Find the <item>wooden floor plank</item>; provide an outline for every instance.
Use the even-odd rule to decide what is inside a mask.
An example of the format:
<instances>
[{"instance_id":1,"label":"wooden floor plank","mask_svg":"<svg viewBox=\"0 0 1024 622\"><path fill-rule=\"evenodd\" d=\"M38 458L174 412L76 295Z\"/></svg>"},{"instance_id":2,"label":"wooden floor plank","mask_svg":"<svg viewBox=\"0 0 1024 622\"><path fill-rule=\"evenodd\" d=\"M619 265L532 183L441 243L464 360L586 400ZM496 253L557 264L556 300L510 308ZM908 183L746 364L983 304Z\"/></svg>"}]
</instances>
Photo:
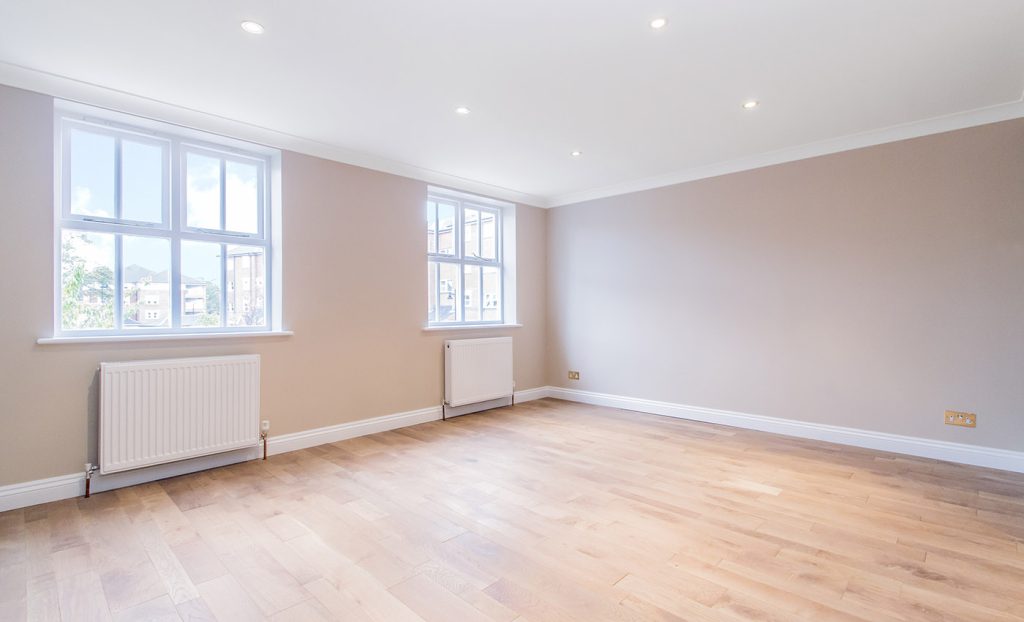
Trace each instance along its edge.
<instances>
[{"instance_id":1,"label":"wooden floor plank","mask_svg":"<svg viewBox=\"0 0 1024 622\"><path fill-rule=\"evenodd\" d=\"M548 399L364 437L134 487L0 514L0 611L4 620L341 620L357 622L416 622L454 619L480 622L825 620L879 622L944 620L1024 622L1024 475L668 418Z\"/></svg>"}]
</instances>

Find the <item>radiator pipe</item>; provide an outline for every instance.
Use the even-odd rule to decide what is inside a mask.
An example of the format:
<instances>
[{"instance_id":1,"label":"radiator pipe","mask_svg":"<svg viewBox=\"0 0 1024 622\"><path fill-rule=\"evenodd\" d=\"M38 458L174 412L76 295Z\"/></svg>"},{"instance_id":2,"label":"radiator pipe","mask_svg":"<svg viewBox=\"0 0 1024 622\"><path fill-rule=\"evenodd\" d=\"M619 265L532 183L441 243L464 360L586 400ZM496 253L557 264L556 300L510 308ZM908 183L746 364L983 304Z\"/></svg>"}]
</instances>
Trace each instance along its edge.
<instances>
[{"instance_id":1,"label":"radiator pipe","mask_svg":"<svg viewBox=\"0 0 1024 622\"><path fill-rule=\"evenodd\" d=\"M268 435L266 431L261 431L260 435L263 445L263 456L262 460L267 460L267 453Z\"/></svg>"},{"instance_id":2,"label":"radiator pipe","mask_svg":"<svg viewBox=\"0 0 1024 622\"><path fill-rule=\"evenodd\" d=\"M89 498L91 493L91 475L99 468L89 463L85 463L85 498Z\"/></svg>"}]
</instances>

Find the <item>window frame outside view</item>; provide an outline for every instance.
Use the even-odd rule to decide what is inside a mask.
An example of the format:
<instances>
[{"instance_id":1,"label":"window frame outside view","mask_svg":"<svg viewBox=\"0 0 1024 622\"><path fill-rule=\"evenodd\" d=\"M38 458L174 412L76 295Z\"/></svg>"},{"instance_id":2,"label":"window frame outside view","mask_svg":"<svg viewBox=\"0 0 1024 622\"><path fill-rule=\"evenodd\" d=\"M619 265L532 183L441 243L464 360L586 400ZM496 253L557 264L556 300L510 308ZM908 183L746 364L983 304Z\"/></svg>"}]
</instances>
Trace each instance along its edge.
<instances>
[{"instance_id":1,"label":"window frame outside view","mask_svg":"<svg viewBox=\"0 0 1024 622\"><path fill-rule=\"evenodd\" d=\"M270 157L198 140L74 115L58 114L59 149L56 155L59 178L55 240L55 336L154 335L269 331L272 326L271 238L268 206ZM220 168L216 187L192 185L188 172L189 153L214 159ZM218 213L204 215L205 227L189 226L190 193L205 192L208 205L215 205ZM132 214L145 213L143 220L122 218L125 195L150 199L141 212L138 204ZM149 158L131 168L125 164L126 145ZM113 149L111 153L72 148L73 136L85 136L93 149ZM240 223L247 231L225 230L227 222ZM155 166L153 147L159 148L159 171ZM203 257L194 257L194 247L207 251ZM225 178L225 170L233 172L238 179Z\"/></svg>"},{"instance_id":2,"label":"window frame outside view","mask_svg":"<svg viewBox=\"0 0 1024 622\"><path fill-rule=\"evenodd\" d=\"M430 193L426 206L427 240L427 272L428 294L427 323L428 327L487 325L504 324L504 273L502 239L502 209L470 200ZM493 232L488 243L484 225L489 220Z\"/></svg>"}]
</instances>

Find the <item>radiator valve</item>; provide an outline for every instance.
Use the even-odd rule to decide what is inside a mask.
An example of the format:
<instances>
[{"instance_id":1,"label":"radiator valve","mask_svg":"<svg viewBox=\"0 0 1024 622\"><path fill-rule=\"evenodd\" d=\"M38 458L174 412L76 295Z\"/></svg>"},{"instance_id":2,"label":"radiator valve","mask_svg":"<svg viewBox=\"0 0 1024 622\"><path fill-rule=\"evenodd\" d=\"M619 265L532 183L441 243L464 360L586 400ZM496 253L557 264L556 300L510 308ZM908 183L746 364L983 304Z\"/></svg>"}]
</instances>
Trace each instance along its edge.
<instances>
[{"instance_id":1,"label":"radiator valve","mask_svg":"<svg viewBox=\"0 0 1024 622\"><path fill-rule=\"evenodd\" d=\"M262 442L263 446L263 460L267 460L267 445L268 435L270 427L270 420L261 420L261 426L260 438Z\"/></svg>"},{"instance_id":2,"label":"radiator valve","mask_svg":"<svg viewBox=\"0 0 1024 622\"><path fill-rule=\"evenodd\" d=\"M91 478L93 474L98 470L98 467L93 465L92 463L85 463L85 498L90 498L90 490Z\"/></svg>"}]
</instances>

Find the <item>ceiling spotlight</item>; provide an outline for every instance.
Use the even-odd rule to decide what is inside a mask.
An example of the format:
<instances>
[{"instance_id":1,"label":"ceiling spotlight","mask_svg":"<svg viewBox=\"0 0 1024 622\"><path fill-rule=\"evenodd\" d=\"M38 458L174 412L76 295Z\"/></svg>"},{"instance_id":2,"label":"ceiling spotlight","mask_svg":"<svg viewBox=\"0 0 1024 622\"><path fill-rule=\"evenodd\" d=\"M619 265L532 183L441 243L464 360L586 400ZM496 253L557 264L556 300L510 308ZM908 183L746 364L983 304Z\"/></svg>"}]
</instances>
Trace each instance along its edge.
<instances>
[{"instance_id":1,"label":"ceiling spotlight","mask_svg":"<svg viewBox=\"0 0 1024 622\"><path fill-rule=\"evenodd\" d=\"M460 115L467 115L470 113L470 109L468 107L464 106L460 106L456 108L455 107L455 112Z\"/></svg>"},{"instance_id":2,"label":"ceiling spotlight","mask_svg":"<svg viewBox=\"0 0 1024 622\"><path fill-rule=\"evenodd\" d=\"M760 103L756 100L750 100L743 103L743 108L748 110L756 108L759 104Z\"/></svg>"},{"instance_id":3,"label":"ceiling spotlight","mask_svg":"<svg viewBox=\"0 0 1024 622\"><path fill-rule=\"evenodd\" d=\"M579 157L582 155L582 151L577 150L573 150L570 155L573 157Z\"/></svg>"},{"instance_id":4,"label":"ceiling spotlight","mask_svg":"<svg viewBox=\"0 0 1024 622\"><path fill-rule=\"evenodd\" d=\"M262 34L265 31L264 26L256 22L250 21L243 21L240 25L243 30L248 33L256 35Z\"/></svg>"},{"instance_id":5,"label":"ceiling spotlight","mask_svg":"<svg viewBox=\"0 0 1024 622\"><path fill-rule=\"evenodd\" d=\"M650 26L652 29L659 30L665 27L668 22L667 18L660 17L654 19L650 22Z\"/></svg>"}]
</instances>

